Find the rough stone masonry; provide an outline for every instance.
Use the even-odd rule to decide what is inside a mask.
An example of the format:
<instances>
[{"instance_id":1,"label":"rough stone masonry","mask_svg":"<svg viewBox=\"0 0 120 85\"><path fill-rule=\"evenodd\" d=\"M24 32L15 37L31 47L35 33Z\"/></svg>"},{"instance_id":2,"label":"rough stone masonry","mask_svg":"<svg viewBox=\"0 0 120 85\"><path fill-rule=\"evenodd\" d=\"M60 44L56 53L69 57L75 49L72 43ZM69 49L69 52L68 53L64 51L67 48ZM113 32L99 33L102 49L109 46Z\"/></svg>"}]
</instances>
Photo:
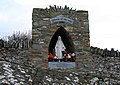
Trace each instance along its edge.
<instances>
[{"instance_id":1,"label":"rough stone masonry","mask_svg":"<svg viewBox=\"0 0 120 85\"><path fill-rule=\"evenodd\" d=\"M80 10L73 9L66 6L64 7L58 6L54 5L56 6L51 6L48 8L42 9L44 8L35 8L33 9L32 18L32 39L33 43L32 47L31 52L33 56L33 60L40 60L42 62L46 62L48 57L48 53L49 45L51 39L54 34L60 26L64 27L70 35L73 41L75 49L75 52L77 57L81 56L80 51L84 49L84 50L88 50L90 46L89 35L89 24L88 15L88 11ZM41 57L40 58L40 59L37 58Z\"/></svg>"}]
</instances>

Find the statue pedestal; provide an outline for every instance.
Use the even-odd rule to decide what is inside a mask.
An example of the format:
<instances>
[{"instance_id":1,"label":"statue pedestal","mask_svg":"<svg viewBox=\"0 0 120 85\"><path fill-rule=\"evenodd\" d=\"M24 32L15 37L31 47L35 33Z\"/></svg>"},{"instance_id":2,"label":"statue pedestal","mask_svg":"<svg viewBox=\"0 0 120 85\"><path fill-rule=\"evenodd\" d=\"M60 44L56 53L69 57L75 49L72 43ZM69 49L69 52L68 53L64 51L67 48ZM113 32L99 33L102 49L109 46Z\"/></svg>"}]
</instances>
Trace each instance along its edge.
<instances>
[{"instance_id":1,"label":"statue pedestal","mask_svg":"<svg viewBox=\"0 0 120 85\"><path fill-rule=\"evenodd\" d=\"M66 69L69 68L67 69L74 68L76 67L76 63L74 62L48 62L48 68L53 69L58 69L58 68L62 69Z\"/></svg>"}]
</instances>

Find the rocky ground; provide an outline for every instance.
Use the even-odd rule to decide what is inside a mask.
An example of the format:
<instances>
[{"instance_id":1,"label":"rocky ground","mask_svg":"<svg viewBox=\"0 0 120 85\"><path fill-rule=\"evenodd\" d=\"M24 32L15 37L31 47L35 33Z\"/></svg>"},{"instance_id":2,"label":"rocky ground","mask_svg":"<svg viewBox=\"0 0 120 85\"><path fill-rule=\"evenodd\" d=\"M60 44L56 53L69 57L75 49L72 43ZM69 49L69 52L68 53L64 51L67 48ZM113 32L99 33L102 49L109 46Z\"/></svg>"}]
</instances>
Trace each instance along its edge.
<instances>
[{"instance_id":1,"label":"rocky ground","mask_svg":"<svg viewBox=\"0 0 120 85\"><path fill-rule=\"evenodd\" d=\"M1 67L0 72L0 85L5 85L3 84L8 85L32 85L33 79L32 81L32 76L33 72L34 72L32 63L26 58L22 56L20 56L18 51L13 49L8 50L2 49L0 49L0 69Z\"/></svg>"},{"instance_id":2,"label":"rocky ground","mask_svg":"<svg viewBox=\"0 0 120 85\"><path fill-rule=\"evenodd\" d=\"M30 61L28 56L26 56L27 51L20 51L12 49L8 50L2 49L0 49L0 85L120 85L120 58L118 57L102 57L99 55L91 54L90 52L86 51L81 51L81 53L82 57L77 57L77 65L76 63L77 68L73 69L51 69L39 67L37 67Z\"/></svg>"}]
</instances>

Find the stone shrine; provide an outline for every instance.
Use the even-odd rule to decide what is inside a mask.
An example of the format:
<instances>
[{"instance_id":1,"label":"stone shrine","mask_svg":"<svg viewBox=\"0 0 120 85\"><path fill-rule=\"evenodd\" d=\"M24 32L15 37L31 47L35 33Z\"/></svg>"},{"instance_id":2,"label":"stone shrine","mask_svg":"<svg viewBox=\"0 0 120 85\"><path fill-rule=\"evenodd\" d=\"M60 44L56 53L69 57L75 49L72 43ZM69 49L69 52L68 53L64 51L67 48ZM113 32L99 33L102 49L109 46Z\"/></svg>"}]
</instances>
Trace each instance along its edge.
<instances>
[{"instance_id":1,"label":"stone shrine","mask_svg":"<svg viewBox=\"0 0 120 85\"><path fill-rule=\"evenodd\" d=\"M64 7L58 6L54 5L56 6L51 6L48 8L42 9L44 8L35 8L33 9L32 18L32 39L33 43L31 52L34 57L40 57L41 62L46 62L48 60L49 62L50 55L53 54L54 54L55 47L59 36L60 38L61 36L61 40L65 46L66 49L64 51L68 53L69 52L72 56L72 52L74 54L76 58L81 56L80 54L80 50L88 50L90 46L89 35L89 24L88 15L88 11L80 10L73 9L66 6ZM74 57L70 57L75 63ZM53 60L57 57L55 56L53 57L55 57ZM60 61L60 59L56 59ZM63 61L65 60L63 59L61 60ZM71 60L70 61L71 63Z\"/></svg>"}]
</instances>

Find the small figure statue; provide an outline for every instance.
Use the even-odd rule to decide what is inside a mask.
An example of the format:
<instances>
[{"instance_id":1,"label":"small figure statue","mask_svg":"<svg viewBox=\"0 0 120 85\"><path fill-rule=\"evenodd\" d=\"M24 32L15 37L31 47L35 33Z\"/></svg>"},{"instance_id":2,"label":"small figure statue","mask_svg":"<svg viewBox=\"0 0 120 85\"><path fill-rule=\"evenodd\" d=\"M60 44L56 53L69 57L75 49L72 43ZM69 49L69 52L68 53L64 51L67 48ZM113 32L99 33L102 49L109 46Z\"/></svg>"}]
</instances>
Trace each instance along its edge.
<instances>
[{"instance_id":1,"label":"small figure statue","mask_svg":"<svg viewBox=\"0 0 120 85\"><path fill-rule=\"evenodd\" d=\"M61 52L65 51L66 48L62 41L61 36L58 36L58 38L57 42L55 46L55 55L56 55L58 59L63 59L63 53Z\"/></svg>"}]
</instances>

